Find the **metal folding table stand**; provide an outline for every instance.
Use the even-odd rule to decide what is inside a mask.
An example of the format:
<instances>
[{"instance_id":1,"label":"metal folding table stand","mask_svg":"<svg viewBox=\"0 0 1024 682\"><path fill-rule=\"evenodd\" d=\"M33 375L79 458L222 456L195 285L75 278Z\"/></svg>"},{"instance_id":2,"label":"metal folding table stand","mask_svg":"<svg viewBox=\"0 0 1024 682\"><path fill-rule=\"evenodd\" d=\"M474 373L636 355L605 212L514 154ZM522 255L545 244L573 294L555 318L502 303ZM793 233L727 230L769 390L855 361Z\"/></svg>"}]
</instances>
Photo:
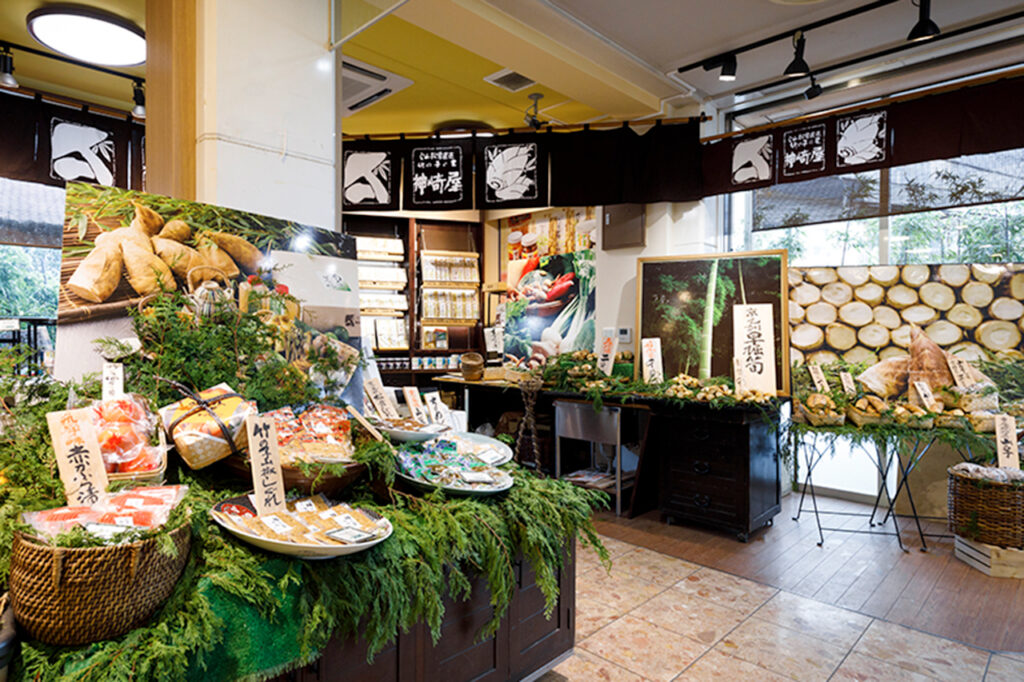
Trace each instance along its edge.
<instances>
[{"instance_id":1,"label":"metal folding table stand","mask_svg":"<svg viewBox=\"0 0 1024 682\"><path fill-rule=\"evenodd\" d=\"M622 407L603 407L596 411L591 403L562 400L555 400L555 478L561 478L561 438L567 438L585 441L591 444L591 466L595 466L594 444L614 445L614 453L612 464L615 470L615 502L616 516L621 516L622 502L621 431Z\"/></svg>"}]
</instances>

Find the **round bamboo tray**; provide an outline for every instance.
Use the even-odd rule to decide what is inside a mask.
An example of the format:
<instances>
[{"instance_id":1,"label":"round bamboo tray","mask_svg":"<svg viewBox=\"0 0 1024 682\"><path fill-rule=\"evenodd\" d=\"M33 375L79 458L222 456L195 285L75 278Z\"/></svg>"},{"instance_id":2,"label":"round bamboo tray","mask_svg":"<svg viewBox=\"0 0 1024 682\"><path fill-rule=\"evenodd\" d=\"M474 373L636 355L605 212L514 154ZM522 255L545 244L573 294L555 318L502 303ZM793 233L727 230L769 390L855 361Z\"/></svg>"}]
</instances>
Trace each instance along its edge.
<instances>
[{"instance_id":1,"label":"round bamboo tray","mask_svg":"<svg viewBox=\"0 0 1024 682\"><path fill-rule=\"evenodd\" d=\"M974 479L949 469L948 516L950 530L956 534L980 542L1001 547L1024 548L1024 486L1017 484Z\"/></svg>"},{"instance_id":2,"label":"round bamboo tray","mask_svg":"<svg viewBox=\"0 0 1024 682\"><path fill-rule=\"evenodd\" d=\"M51 546L38 538L19 532L14 534L10 567L10 595L15 618L30 636L47 644L75 646L117 637L145 623L170 595L181 574L187 560L191 541L191 526L187 522L169 533L177 550L175 557L159 553L156 538L126 544L84 548L64 548Z\"/></svg>"}]
</instances>

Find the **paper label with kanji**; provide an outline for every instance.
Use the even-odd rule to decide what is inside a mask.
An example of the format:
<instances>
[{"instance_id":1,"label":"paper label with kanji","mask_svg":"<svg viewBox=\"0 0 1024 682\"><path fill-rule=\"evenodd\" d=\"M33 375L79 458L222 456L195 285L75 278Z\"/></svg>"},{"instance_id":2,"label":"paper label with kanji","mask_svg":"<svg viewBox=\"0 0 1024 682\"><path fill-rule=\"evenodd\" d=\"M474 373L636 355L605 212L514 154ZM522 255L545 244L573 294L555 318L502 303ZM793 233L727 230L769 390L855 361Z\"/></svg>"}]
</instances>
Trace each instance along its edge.
<instances>
[{"instance_id":1,"label":"paper label with kanji","mask_svg":"<svg viewBox=\"0 0 1024 682\"><path fill-rule=\"evenodd\" d=\"M389 419L399 419L400 417L397 407L394 402L385 390L379 378L374 377L364 381L364 389L369 397L372 404L380 416Z\"/></svg>"},{"instance_id":2,"label":"paper label with kanji","mask_svg":"<svg viewBox=\"0 0 1024 682\"><path fill-rule=\"evenodd\" d=\"M122 363L104 362L102 370L102 381L101 385L102 395L102 400L107 401L121 398L124 394L124 368Z\"/></svg>"},{"instance_id":3,"label":"paper label with kanji","mask_svg":"<svg viewBox=\"0 0 1024 682\"><path fill-rule=\"evenodd\" d=\"M645 338L641 340L642 379L646 383L660 383L664 381L663 361L660 336L652 338Z\"/></svg>"},{"instance_id":4,"label":"paper label with kanji","mask_svg":"<svg viewBox=\"0 0 1024 682\"><path fill-rule=\"evenodd\" d=\"M774 312L772 304L737 304L733 306L733 355L742 361L744 386L746 390L757 391L771 395L775 394L777 389L776 364L775 359Z\"/></svg>"},{"instance_id":5,"label":"paper label with kanji","mask_svg":"<svg viewBox=\"0 0 1024 682\"><path fill-rule=\"evenodd\" d=\"M913 386L921 402L924 409L930 410L934 401L934 397L930 385L924 381L914 381Z\"/></svg>"},{"instance_id":6,"label":"paper label with kanji","mask_svg":"<svg viewBox=\"0 0 1024 682\"><path fill-rule=\"evenodd\" d=\"M846 371L842 371L840 374L840 379L843 389L847 396L853 397L858 393L852 375Z\"/></svg>"},{"instance_id":7,"label":"paper label with kanji","mask_svg":"<svg viewBox=\"0 0 1024 682\"><path fill-rule=\"evenodd\" d=\"M733 356L733 373L735 392L738 395L748 390L745 380L743 362L741 358Z\"/></svg>"},{"instance_id":8,"label":"paper label with kanji","mask_svg":"<svg viewBox=\"0 0 1024 682\"><path fill-rule=\"evenodd\" d=\"M817 391L822 393L826 393L830 390L822 368L816 364L809 364L808 367L811 377Z\"/></svg>"},{"instance_id":9,"label":"paper label with kanji","mask_svg":"<svg viewBox=\"0 0 1024 682\"><path fill-rule=\"evenodd\" d=\"M997 415L994 419L998 466L1005 468L1020 469L1020 463L1015 418L1009 415Z\"/></svg>"},{"instance_id":10,"label":"paper label with kanji","mask_svg":"<svg viewBox=\"0 0 1024 682\"><path fill-rule=\"evenodd\" d=\"M615 354L617 349L618 335L616 328L604 328L600 343L597 364L598 369L606 376L610 376L613 370Z\"/></svg>"},{"instance_id":11,"label":"paper label with kanji","mask_svg":"<svg viewBox=\"0 0 1024 682\"><path fill-rule=\"evenodd\" d=\"M108 482L106 470L93 424L91 408L78 409L46 413L47 421L56 456L59 474L64 487L69 506L94 506L104 499Z\"/></svg>"},{"instance_id":12,"label":"paper label with kanji","mask_svg":"<svg viewBox=\"0 0 1024 682\"><path fill-rule=\"evenodd\" d=\"M414 386L405 386L402 390L408 407L413 418L418 422L425 424L430 424L430 419L429 414L423 402L418 389Z\"/></svg>"},{"instance_id":13,"label":"paper label with kanji","mask_svg":"<svg viewBox=\"0 0 1024 682\"><path fill-rule=\"evenodd\" d=\"M947 363L956 385L961 388L969 387L975 383L972 378L968 362L967 361L954 355L949 355Z\"/></svg>"},{"instance_id":14,"label":"paper label with kanji","mask_svg":"<svg viewBox=\"0 0 1024 682\"><path fill-rule=\"evenodd\" d=\"M258 516L286 510L285 493L275 423L271 417L249 415L246 422L249 448L249 455L254 486L253 500Z\"/></svg>"},{"instance_id":15,"label":"paper label with kanji","mask_svg":"<svg viewBox=\"0 0 1024 682\"><path fill-rule=\"evenodd\" d=\"M439 391L429 391L424 394L426 405L433 423L443 425L454 429L451 413L448 407L441 399Z\"/></svg>"}]
</instances>

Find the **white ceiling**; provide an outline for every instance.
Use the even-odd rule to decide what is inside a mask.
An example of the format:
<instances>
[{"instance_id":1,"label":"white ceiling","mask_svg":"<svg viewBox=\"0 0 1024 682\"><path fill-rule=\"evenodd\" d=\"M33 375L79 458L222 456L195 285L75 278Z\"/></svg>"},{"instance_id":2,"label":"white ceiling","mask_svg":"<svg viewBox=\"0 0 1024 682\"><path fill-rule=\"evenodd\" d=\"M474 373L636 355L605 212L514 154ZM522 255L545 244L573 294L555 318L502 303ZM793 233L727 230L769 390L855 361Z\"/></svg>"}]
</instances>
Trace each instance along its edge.
<instances>
[{"instance_id":1,"label":"white ceiling","mask_svg":"<svg viewBox=\"0 0 1024 682\"><path fill-rule=\"evenodd\" d=\"M723 0L634 0L615 2L596 0L539 0L603 37L611 45L677 82L683 93L693 88L693 96L726 111L778 96L799 95L809 84L807 79L772 90L764 90L736 99L735 93L776 82L794 54L790 41L782 41L739 55L736 82L719 82L717 71L707 72L699 67L676 75L677 68L869 3L865 0ZM909 0L903 0L807 33L806 58L812 70L906 43L906 37L918 16L918 7ZM911 63L928 61L982 45L1024 36L1024 18L963 36L923 44L877 62L830 73L818 78L826 85L844 84L854 77L867 81L867 76L883 71L895 71L883 90L893 91L926 84L926 78L936 78L935 70L919 69L916 75L903 73ZM1005 0L932 0L932 18L944 32L1024 9L1024 3ZM1020 46L985 57L974 53L970 68L972 72L1024 62L1024 50ZM869 91L843 87L841 91L815 100L812 109L866 97ZM947 61L938 81L964 71Z\"/></svg>"}]
</instances>

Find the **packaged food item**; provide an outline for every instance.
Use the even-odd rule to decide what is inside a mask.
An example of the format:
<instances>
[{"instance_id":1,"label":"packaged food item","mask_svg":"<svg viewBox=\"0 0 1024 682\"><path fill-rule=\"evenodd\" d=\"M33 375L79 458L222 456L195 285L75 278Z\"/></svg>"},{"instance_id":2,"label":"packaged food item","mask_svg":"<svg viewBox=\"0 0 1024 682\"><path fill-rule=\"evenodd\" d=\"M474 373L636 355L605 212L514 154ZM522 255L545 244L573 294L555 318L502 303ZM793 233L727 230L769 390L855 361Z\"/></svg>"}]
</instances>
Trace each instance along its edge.
<instances>
[{"instance_id":1,"label":"packaged food item","mask_svg":"<svg viewBox=\"0 0 1024 682\"><path fill-rule=\"evenodd\" d=\"M242 451L247 448L246 418L251 414L258 414L255 404L242 398L226 382L198 393L201 405L189 397L160 409L160 416L179 453L191 468L200 469L226 457L233 452L232 443L235 449ZM221 427L222 422L227 434Z\"/></svg>"},{"instance_id":2,"label":"packaged food item","mask_svg":"<svg viewBox=\"0 0 1024 682\"><path fill-rule=\"evenodd\" d=\"M150 443L156 424L156 416L149 412L143 400L139 396L127 395L121 398L105 401L98 401L93 404L93 422L107 473L118 473L141 474L158 471L163 467L166 455L165 451Z\"/></svg>"},{"instance_id":3,"label":"packaged food item","mask_svg":"<svg viewBox=\"0 0 1024 682\"><path fill-rule=\"evenodd\" d=\"M359 544L384 537L390 532L390 524L386 519L371 511L352 507L346 503L332 504L322 494L288 502L286 511L258 516L249 507L238 504L220 504L211 513L222 525L245 534L255 535L280 542L301 545L340 545Z\"/></svg>"},{"instance_id":4,"label":"packaged food item","mask_svg":"<svg viewBox=\"0 0 1024 682\"><path fill-rule=\"evenodd\" d=\"M22 514L22 520L33 528L40 537L51 539L76 527L82 527L91 533L106 540L116 539L117 534L126 530L147 530L157 528L166 523L172 510L181 502L188 490L186 484L156 487L140 487L107 496L98 504L93 507L64 507Z\"/></svg>"}]
</instances>

